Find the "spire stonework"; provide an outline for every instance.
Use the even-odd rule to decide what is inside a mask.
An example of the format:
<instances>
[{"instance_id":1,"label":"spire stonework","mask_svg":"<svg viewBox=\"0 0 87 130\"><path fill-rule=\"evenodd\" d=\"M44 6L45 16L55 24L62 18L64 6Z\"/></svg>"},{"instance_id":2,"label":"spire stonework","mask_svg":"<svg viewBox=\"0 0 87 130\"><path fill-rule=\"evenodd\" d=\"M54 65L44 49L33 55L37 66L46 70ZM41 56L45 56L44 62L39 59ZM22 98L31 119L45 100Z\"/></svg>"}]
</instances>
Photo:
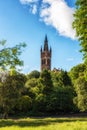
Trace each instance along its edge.
<instances>
[{"instance_id":1,"label":"spire stonework","mask_svg":"<svg viewBox=\"0 0 87 130\"><path fill-rule=\"evenodd\" d=\"M48 39L46 34L44 42L44 48L43 50L41 46L41 71L45 70L43 69L51 70L51 61L52 49L50 48L49 50L48 43Z\"/></svg>"}]
</instances>

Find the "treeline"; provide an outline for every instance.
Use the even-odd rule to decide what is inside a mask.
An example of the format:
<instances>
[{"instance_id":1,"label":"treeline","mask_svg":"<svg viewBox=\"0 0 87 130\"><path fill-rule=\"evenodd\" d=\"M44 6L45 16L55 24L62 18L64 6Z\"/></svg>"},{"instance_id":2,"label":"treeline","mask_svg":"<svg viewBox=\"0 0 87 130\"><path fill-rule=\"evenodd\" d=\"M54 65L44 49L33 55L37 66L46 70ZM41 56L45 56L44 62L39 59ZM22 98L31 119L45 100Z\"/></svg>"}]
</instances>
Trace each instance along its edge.
<instances>
[{"instance_id":1,"label":"treeline","mask_svg":"<svg viewBox=\"0 0 87 130\"><path fill-rule=\"evenodd\" d=\"M86 65L84 64L80 64L72 68L70 72L62 71L64 70L53 72L55 71L50 71L44 70L43 72L33 71L27 75L22 74L15 71L16 72L12 75L8 72L9 73L4 72L0 73L0 116L6 118L9 116L7 115L17 115L15 116L22 115L27 115L25 116L34 115L55 115L67 113L77 112L81 111L86 112L87 110L87 76Z\"/></svg>"}]
</instances>

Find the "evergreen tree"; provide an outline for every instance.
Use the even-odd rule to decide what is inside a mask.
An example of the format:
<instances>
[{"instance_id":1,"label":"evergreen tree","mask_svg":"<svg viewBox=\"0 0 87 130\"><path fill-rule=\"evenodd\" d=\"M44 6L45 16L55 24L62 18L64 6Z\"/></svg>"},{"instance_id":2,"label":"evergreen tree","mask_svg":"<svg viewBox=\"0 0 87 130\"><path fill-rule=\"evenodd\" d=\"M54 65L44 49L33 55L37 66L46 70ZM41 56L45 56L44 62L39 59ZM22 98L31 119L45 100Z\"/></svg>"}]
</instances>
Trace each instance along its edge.
<instances>
[{"instance_id":1,"label":"evergreen tree","mask_svg":"<svg viewBox=\"0 0 87 130\"><path fill-rule=\"evenodd\" d=\"M47 70L43 70L43 72L41 74L40 79L41 77L41 82L43 85L44 86L43 93L47 95L50 94L53 88L53 82L52 81L50 72Z\"/></svg>"}]
</instances>

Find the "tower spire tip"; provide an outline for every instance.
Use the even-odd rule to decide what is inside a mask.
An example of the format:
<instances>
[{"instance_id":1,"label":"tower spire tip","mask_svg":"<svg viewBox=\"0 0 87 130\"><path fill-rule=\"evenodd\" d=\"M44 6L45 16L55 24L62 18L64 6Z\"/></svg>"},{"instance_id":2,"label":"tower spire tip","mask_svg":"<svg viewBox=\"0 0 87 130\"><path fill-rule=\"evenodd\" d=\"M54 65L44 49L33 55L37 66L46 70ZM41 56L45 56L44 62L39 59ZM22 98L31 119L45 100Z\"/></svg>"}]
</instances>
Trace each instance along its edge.
<instances>
[{"instance_id":1,"label":"tower spire tip","mask_svg":"<svg viewBox=\"0 0 87 130\"><path fill-rule=\"evenodd\" d=\"M48 42L47 33L45 36L45 42Z\"/></svg>"}]
</instances>

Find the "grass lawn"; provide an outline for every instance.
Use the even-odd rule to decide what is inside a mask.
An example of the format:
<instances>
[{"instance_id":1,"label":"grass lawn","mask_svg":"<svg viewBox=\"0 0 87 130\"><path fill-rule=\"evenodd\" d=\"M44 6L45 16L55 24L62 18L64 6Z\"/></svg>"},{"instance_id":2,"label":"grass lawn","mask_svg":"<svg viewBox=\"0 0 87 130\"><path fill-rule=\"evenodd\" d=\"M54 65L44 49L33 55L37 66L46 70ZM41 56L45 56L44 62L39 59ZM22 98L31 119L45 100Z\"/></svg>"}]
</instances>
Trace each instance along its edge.
<instances>
[{"instance_id":1,"label":"grass lawn","mask_svg":"<svg viewBox=\"0 0 87 130\"><path fill-rule=\"evenodd\" d=\"M87 118L24 118L26 119L22 118L24 119L11 119L3 120L5 119L0 119L0 130L87 130Z\"/></svg>"}]
</instances>

